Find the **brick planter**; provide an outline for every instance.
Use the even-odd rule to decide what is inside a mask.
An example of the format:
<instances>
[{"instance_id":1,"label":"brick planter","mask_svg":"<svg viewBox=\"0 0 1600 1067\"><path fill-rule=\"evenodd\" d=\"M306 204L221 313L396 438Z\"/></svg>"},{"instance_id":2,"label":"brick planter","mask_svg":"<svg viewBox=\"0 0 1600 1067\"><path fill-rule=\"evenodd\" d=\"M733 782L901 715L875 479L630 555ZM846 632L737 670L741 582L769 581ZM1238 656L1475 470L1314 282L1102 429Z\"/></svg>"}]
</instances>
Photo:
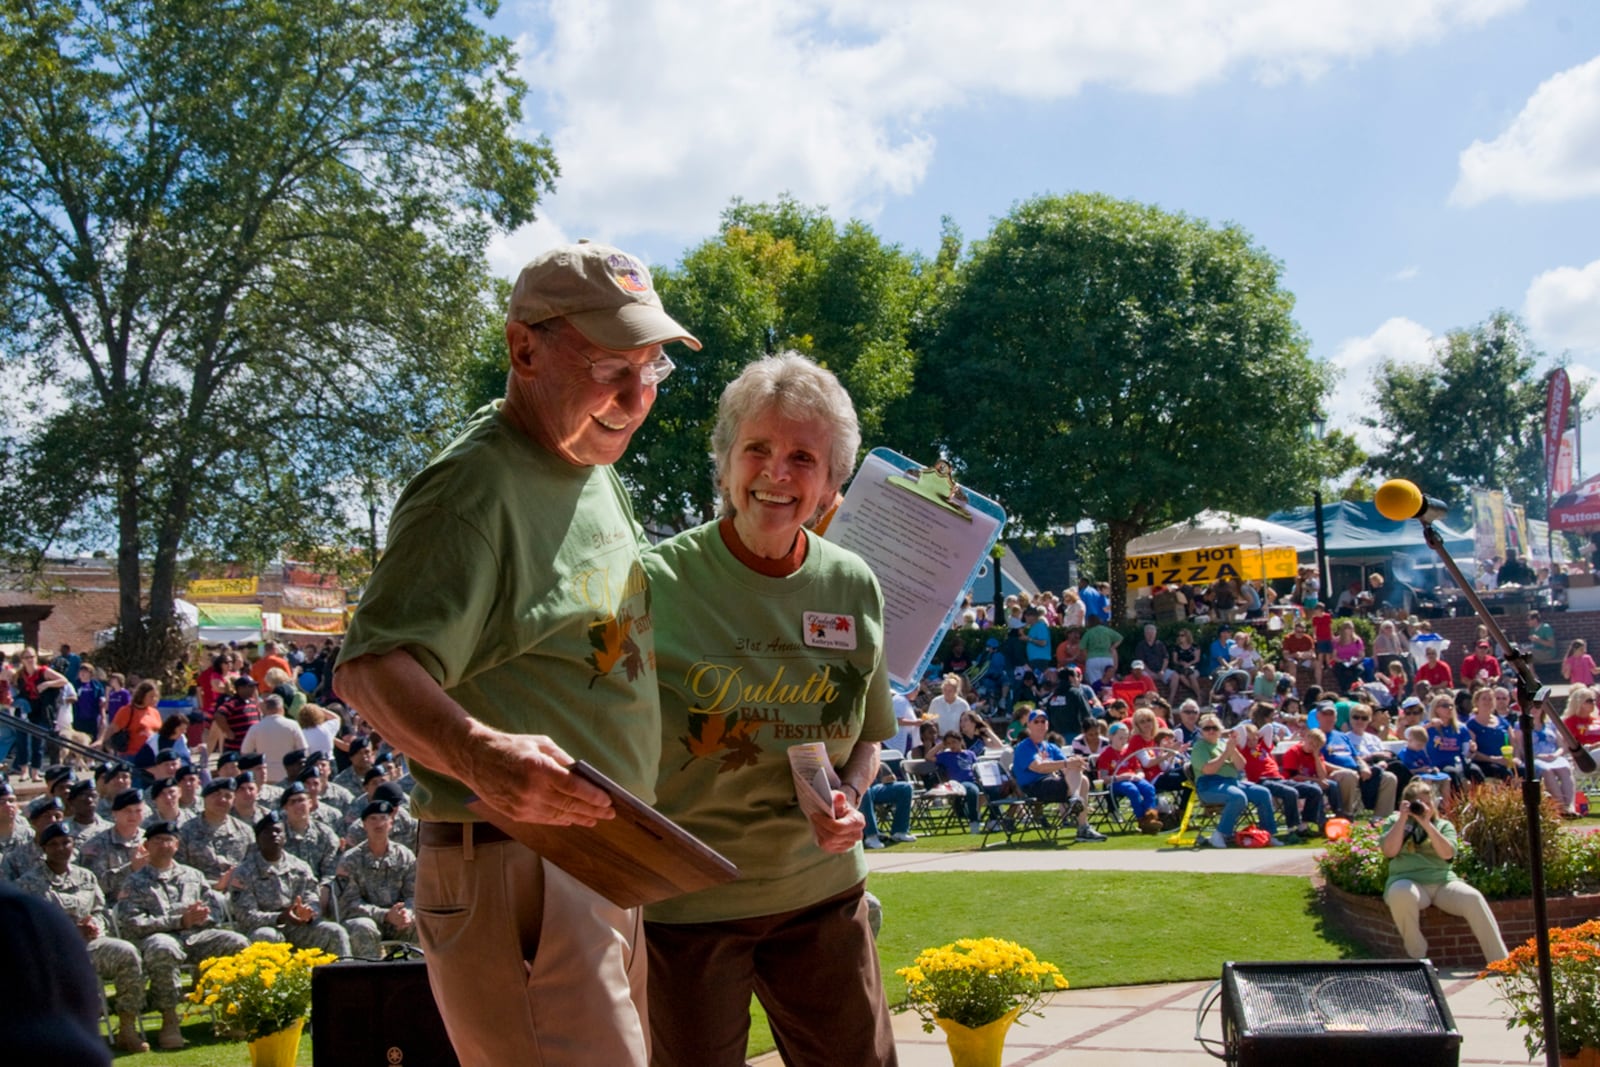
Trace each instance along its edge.
<instances>
[{"instance_id":1,"label":"brick planter","mask_svg":"<svg viewBox=\"0 0 1600 1067\"><path fill-rule=\"evenodd\" d=\"M1380 958L1403 958L1407 955L1386 905L1380 897L1356 896L1325 882L1321 887L1325 917ZM1428 942L1428 957L1439 966L1481 966L1486 962L1466 920L1429 907L1422 912L1421 929ZM1489 902L1506 945L1513 948L1534 936L1533 904L1530 898ZM1552 897L1547 900L1547 916L1552 927L1571 927L1600 916L1600 894Z\"/></svg>"}]
</instances>

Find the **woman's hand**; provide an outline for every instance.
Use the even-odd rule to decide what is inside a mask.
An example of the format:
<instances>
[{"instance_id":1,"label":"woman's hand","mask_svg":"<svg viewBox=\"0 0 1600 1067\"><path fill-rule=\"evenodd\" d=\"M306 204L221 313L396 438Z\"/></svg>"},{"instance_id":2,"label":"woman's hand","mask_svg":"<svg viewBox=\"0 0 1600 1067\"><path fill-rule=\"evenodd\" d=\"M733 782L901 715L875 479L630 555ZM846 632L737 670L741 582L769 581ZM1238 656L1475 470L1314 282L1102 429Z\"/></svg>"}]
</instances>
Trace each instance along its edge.
<instances>
[{"instance_id":1,"label":"woman's hand","mask_svg":"<svg viewBox=\"0 0 1600 1067\"><path fill-rule=\"evenodd\" d=\"M862 840L866 820L857 807L852 806L848 794L836 788L833 792L833 818L817 813L809 816L815 842L823 851L836 854L847 852Z\"/></svg>"}]
</instances>

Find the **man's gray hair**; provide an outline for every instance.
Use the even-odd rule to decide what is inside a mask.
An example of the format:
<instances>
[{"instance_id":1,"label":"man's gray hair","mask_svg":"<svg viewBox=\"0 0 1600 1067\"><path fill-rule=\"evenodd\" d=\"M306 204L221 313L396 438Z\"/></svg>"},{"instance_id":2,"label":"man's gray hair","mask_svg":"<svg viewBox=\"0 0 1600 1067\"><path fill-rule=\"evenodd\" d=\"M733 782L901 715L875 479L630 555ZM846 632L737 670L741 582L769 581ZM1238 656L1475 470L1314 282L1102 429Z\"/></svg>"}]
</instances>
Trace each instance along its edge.
<instances>
[{"instance_id":1,"label":"man's gray hair","mask_svg":"<svg viewBox=\"0 0 1600 1067\"><path fill-rule=\"evenodd\" d=\"M280 713L285 710L285 705L282 697L276 694L269 694L261 699L260 704L261 709L264 713L270 710Z\"/></svg>"},{"instance_id":2,"label":"man's gray hair","mask_svg":"<svg viewBox=\"0 0 1600 1067\"><path fill-rule=\"evenodd\" d=\"M718 417L712 436L713 453L723 515L733 515L734 506L722 483L740 427L749 419L774 410L786 418L798 421L820 421L829 436L828 480L835 490L843 484L854 468L861 437L854 404L835 374L793 351L766 356L747 365L740 375L726 386L719 401ZM823 510L832 505L831 497L820 504Z\"/></svg>"}]
</instances>

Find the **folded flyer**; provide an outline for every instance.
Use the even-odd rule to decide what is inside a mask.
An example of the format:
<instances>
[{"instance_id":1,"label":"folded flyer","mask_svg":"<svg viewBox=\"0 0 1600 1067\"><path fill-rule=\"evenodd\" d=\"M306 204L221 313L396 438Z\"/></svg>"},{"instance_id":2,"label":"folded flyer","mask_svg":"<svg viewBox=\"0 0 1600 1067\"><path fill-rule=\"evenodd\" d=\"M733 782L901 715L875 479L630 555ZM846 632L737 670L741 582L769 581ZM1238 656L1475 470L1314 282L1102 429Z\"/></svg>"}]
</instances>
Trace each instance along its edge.
<instances>
[{"instance_id":1,"label":"folded flyer","mask_svg":"<svg viewBox=\"0 0 1600 1067\"><path fill-rule=\"evenodd\" d=\"M832 792L840 786L840 781L831 764L825 744L821 742L810 742L792 746L787 751L795 784L797 800L807 815L818 813L833 817Z\"/></svg>"}]
</instances>

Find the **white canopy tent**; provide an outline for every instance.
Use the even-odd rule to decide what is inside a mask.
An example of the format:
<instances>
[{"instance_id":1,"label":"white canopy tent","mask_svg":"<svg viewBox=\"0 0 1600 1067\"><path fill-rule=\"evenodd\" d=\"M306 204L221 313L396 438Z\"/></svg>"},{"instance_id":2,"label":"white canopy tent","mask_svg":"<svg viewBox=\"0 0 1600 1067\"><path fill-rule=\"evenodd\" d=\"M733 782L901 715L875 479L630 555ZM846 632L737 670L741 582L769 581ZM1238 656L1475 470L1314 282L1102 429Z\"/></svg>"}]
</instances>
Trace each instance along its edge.
<instances>
[{"instance_id":1,"label":"white canopy tent","mask_svg":"<svg viewBox=\"0 0 1600 1067\"><path fill-rule=\"evenodd\" d=\"M1291 548L1298 552L1315 552L1316 539L1297 530L1260 519L1238 516L1230 513L1207 510L1191 519L1134 539L1128 543L1126 551L1129 556L1151 555L1218 546L1236 545L1249 548Z\"/></svg>"}]
</instances>

